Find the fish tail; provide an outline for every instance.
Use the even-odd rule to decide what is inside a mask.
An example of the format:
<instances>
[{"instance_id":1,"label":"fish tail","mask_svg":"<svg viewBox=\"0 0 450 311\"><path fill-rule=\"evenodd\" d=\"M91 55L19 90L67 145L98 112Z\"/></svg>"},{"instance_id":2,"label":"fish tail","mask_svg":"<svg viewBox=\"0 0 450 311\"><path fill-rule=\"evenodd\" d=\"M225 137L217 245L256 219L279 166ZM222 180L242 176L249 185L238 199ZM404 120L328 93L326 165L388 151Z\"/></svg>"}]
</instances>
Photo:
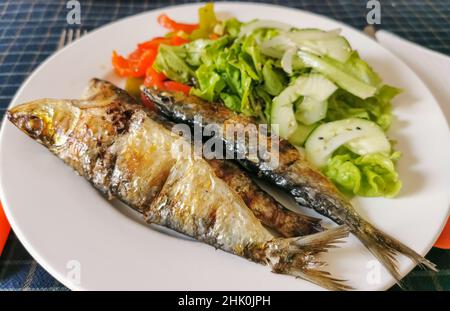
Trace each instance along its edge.
<instances>
[{"instance_id":1,"label":"fish tail","mask_svg":"<svg viewBox=\"0 0 450 311\"><path fill-rule=\"evenodd\" d=\"M303 217L296 217L296 221L294 224L294 229L298 231L295 235L290 235L293 236L305 235L309 233L314 233L321 232L325 230L323 226L321 224L321 219L305 215L300 215Z\"/></svg>"},{"instance_id":2,"label":"fish tail","mask_svg":"<svg viewBox=\"0 0 450 311\"><path fill-rule=\"evenodd\" d=\"M324 231L325 229L321 224L321 219L309 216L302 214L298 214L292 211L286 209L282 206L280 206L279 212L272 217L269 222L263 220L262 223L275 230L279 233L284 237L288 238L293 237L305 236L311 234Z\"/></svg>"},{"instance_id":3,"label":"fish tail","mask_svg":"<svg viewBox=\"0 0 450 311\"><path fill-rule=\"evenodd\" d=\"M398 266L397 255L402 254L410 258L414 262L423 268L427 268L433 271L437 271L436 265L431 262L413 250L396 239L381 231L365 221L360 220L357 225L352 231L360 240L372 253L386 268L396 280L399 285L402 285L400 281L401 277L398 271Z\"/></svg>"},{"instance_id":4,"label":"fish tail","mask_svg":"<svg viewBox=\"0 0 450 311\"><path fill-rule=\"evenodd\" d=\"M342 239L348 236L350 230L345 225L303 237L279 239L274 240L268 243L267 257L268 263L272 268L272 272L290 275L307 280L330 290L349 290L354 288L344 283L347 281L341 279L335 278L327 271L320 270L320 268L326 265L324 262L317 260L317 255L328 251L328 249L336 247L336 244L342 242Z\"/></svg>"}]
</instances>

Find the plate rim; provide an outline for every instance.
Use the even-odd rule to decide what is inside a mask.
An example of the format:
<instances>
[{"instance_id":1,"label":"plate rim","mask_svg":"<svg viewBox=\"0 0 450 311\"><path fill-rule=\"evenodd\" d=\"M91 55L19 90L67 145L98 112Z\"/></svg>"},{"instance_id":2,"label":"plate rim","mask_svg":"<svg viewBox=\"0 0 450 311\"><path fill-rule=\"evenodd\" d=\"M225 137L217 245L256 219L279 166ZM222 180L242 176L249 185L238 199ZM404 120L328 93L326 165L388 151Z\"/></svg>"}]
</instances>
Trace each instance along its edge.
<instances>
[{"instance_id":1,"label":"plate rim","mask_svg":"<svg viewBox=\"0 0 450 311\"><path fill-rule=\"evenodd\" d=\"M56 51L51 54L35 68L31 74L24 80L9 103L7 109L9 109L34 77L50 62L65 50L72 48L88 37L96 33L117 23L121 23L139 16L154 13L161 12L168 9L182 9L185 7L199 7L207 2L196 2L165 6L131 15L112 21L94 29L79 39L61 49ZM6 216L17 237L24 247L37 262L58 281L71 290L90 290L68 281L66 277L58 272L50 263L43 259L39 253L24 236L20 226L16 222L12 212L10 210L9 203L1 182L0 183L0 196ZM362 31L352 26L340 21L324 15L301 9L274 4L266 3L234 1L223 1L214 3L217 6L242 6L251 7L255 6L281 9L309 15L335 23L342 27L347 28L364 35ZM411 72L420 82L430 98L434 100L439 110L439 114L443 119L448 128L449 125L446 120L440 104L436 99L434 95L428 87L418 75L399 57L375 40L372 41ZM425 256L430 251L443 229L450 214L450 204L447 208L447 216L442 222L437 234L426 250ZM5 136L6 112L5 110L0 131L0 148L3 149ZM394 279L389 279L383 286L379 286L377 290L386 290L392 287L396 283ZM409 262L405 274L402 279L416 267L415 263ZM447 134L450 142L450 128Z\"/></svg>"}]
</instances>

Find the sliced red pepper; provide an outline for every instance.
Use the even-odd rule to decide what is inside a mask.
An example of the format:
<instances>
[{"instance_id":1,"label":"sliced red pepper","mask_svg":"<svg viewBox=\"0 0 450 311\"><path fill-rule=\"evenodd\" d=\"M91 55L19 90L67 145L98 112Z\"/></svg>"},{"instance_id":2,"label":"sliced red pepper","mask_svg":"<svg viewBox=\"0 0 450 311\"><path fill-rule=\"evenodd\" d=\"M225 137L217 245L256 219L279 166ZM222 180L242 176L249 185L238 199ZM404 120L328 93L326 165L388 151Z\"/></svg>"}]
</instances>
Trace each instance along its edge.
<instances>
[{"instance_id":1,"label":"sliced red pepper","mask_svg":"<svg viewBox=\"0 0 450 311\"><path fill-rule=\"evenodd\" d=\"M126 58L117 54L114 50L112 60L113 66L116 71L120 76L129 77L141 77L145 76L147 68L152 65L157 55L157 49L152 49L146 50L138 49L134 51Z\"/></svg>"},{"instance_id":2,"label":"sliced red pepper","mask_svg":"<svg viewBox=\"0 0 450 311\"><path fill-rule=\"evenodd\" d=\"M181 92L185 94L186 96L190 94L189 93L191 89L191 87L182 83L181 83L174 81L169 80L164 82L164 90L175 92Z\"/></svg>"},{"instance_id":3,"label":"sliced red pepper","mask_svg":"<svg viewBox=\"0 0 450 311\"><path fill-rule=\"evenodd\" d=\"M212 40L216 40L220 38L220 36L214 33L211 33L209 36L210 39Z\"/></svg>"},{"instance_id":4,"label":"sliced red pepper","mask_svg":"<svg viewBox=\"0 0 450 311\"><path fill-rule=\"evenodd\" d=\"M163 89L164 86L162 82L168 78L162 73L158 73L154 68L150 66L147 70L146 73L146 77L144 81L144 85L148 87L155 87L159 89Z\"/></svg>"},{"instance_id":5,"label":"sliced red pepper","mask_svg":"<svg viewBox=\"0 0 450 311\"><path fill-rule=\"evenodd\" d=\"M157 37L151 40L138 44L137 50L135 50L126 57L117 54L117 52L113 50L112 63L114 68L118 75L125 77L134 77L139 78L145 76L145 85L154 87L163 88L162 82L167 79L164 75L156 72L152 67L157 55L160 44L166 44L176 46L182 45L190 41L183 38L175 34L170 37ZM162 25L176 31L181 31L188 32L196 29L199 25L178 24L163 14L157 19Z\"/></svg>"},{"instance_id":6,"label":"sliced red pepper","mask_svg":"<svg viewBox=\"0 0 450 311\"><path fill-rule=\"evenodd\" d=\"M145 76L148 67L152 66L153 63L157 55L157 51L156 49L152 49L150 50L144 50L144 51L139 57L139 58L132 62L131 66L135 76L137 77L141 77Z\"/></svg>"},{"instance_id":7,"label":"sliced red pepper","mask_svg":"<svg viewBox=\"0 0 450 311\"><path fill-rule=\"evenodd\" d=\"M169 43L169 45L176 46L182 45L187 43L190 41L176 35L172 37Z\"/></svg>"},{"instance_id":8,"label":"sliced red pepper","mask_svg":"<svg viewBox=\"0 0 450 311\"><path fill-rule=\"evenodd\" d=\"M178 23L171 19L165 14L161 14L158 18L157 20L160 25L167 29L174 31L183 31L187 33L190 33L195 30L198 29L199 25L197 24L188 24Z\"/></svg>"},{"instance_id":9,"label":"sliced red pepper","mask_svg":"<svg viewBox=\"0 0 450 311\"><path fill-rule=\"evenodd\" d=\"M129 67L128 60L126 59L122 56L118 55L116 51L113 51L112 62L114 68L118 75L125 77L129 76L130 75L130 71Z\"/></svg>"},{"instance_id":10,"label":"sliced red pepper","mask_svg":"<svg viewBox=\"0 0 450 311\"><path fill-rule=\"evenodd\" d=\"M153 39L142 43L138 44L138 48L141 49L156 49L158 48L160 44L169 44L170 40L169 38L161 37L157 37Z\"/></svg>"}]
</instances>

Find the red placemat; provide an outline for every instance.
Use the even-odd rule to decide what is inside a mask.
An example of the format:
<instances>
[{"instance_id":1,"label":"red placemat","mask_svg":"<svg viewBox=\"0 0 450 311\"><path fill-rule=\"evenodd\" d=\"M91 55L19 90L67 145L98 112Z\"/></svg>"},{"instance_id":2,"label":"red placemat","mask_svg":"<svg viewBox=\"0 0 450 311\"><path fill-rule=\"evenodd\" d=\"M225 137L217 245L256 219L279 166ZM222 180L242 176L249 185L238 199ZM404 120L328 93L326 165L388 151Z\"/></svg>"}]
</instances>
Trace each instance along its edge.
<instances>
[{"instance_id":1,"label":"red placemat","mask_svg":"<svg viewBox=\"0 0 450 311\"><path fill-rule=\"evenodd\" d=\"M10 226L8 220L7 220L2 207L1 202L0 203L0 256L2 252L8 236L10 231Z\"/></svg>"},{"instance_id":2,"label":"red placemat","mask_svg":"<svg viewBox=\"0 0 450 311\"><path fill-rule=\"evenodd\" d=\"M434 246L439 248L446 249L450 249L450 218L449 218L446 225L443 230L440 236L436 242Z\"/></svg>"}]
</instances>

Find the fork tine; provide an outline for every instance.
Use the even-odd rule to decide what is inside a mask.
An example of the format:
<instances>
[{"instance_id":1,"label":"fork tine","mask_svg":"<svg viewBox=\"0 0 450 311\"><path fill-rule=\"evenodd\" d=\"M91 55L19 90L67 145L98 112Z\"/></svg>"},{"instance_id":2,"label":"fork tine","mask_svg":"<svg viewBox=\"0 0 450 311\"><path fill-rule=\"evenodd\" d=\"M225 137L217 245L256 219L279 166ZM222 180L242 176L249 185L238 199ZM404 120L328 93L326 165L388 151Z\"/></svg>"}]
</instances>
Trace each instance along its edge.
<instances>
[{"instance_id":1,"label":"fork tine","mask_svg":"<svg viewBox=\"0 0 450 311\"><path fill-rule=\"evenodd\" d=\"M57 49L58 50L59 50L64 47L65 43L66 33L67 32L66 29L62 29L64 30L62 31L58 42Z\"/></svg>"},{"instance_id":2,"label":"fork tine","mask_svg":"<svg viewBox=\"0 0 450 311\"><path fill-rule=\"evenodd\" d=\"M81 36L81 29L79 28L77 28L75 32L75 40L79 39Z\"/></svg>"},{"instance_id":3,"label":"fork tine","mask_svg":"<svg viewBox=\"0 0 450 311\"><path fill-rule=\"evenodd\" d=\"M57 50L61 49L65 46L80 38L89 32L85 29L84 31L80 28L78 28L74 31L73 27L68 29L63 29L61 33L60 37L58 41Z\"/></svg>"},{"instance_id":4,"label":"fork tine","mask_svg":"<svg viewBox=\"0 0 450 311\"><path fill-rule=\"evenodd\" d=\"M74 29L70 28L67 33L67 38L66 45L70 44L73 40L73 30Z\"/></svg>"}]
</instances>

